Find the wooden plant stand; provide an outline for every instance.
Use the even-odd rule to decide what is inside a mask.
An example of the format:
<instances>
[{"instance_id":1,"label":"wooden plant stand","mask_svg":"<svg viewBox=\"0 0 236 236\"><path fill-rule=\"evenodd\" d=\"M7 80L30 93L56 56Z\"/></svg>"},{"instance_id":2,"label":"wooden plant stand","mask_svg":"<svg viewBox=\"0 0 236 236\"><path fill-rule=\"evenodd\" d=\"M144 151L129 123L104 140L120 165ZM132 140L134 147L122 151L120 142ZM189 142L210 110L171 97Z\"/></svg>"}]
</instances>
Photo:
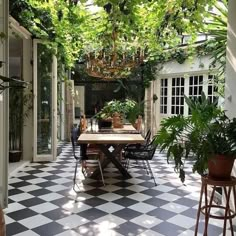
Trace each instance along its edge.
<instances>
[{"instance_id":1,"label":"wooden plant stand","mask_svg":"<svg viewBox=\"0 0 236 236\"><path fill-rule=\"evenodd\" d=\"M226 230L227 220L229 220L230 224L231 235L234 236L234 232L232 223L232 219L236 216L236 178L232 177L228 180L217 180L212 178L208 176L202 176L201 180L202 182L201 188L199 205L197 214L197 218L195 230L195 236L197 236L198 232L198 229L200 214L201 213L205 215L205 226L203 236L207 236L207 230L208 226L209 218L219 219L224 220L223 231L223 236L226 236ZM217 205L213 203L213 200L215 192L217 187L222 187L222 189L225 195L226 201L224 206L222 205ZM224 215L220 216L222 215L210 214L211 208L218 209L223 209L224 211ZM212 186L213 187L209 202L208 201L207 190L208 186ZM231 193L234 200L234 209L230 208L230 197ZM205 205L202 206L202 200L204 194L205 196Z\"/></svg>"}]
</instances>

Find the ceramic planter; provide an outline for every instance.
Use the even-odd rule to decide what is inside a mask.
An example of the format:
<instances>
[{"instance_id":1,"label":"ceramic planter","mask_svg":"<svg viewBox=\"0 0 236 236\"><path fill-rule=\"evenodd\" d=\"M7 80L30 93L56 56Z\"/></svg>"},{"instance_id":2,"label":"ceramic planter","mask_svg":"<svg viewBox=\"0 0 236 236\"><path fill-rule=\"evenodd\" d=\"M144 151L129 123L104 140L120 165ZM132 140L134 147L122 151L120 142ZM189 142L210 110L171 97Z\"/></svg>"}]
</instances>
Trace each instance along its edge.
<instances>
[{"instance_id":1,"label":"ceramic planter","mask_svg":"<svg viewBox=\"0 0 236 236\"><path fill-rule=\"evenodd\" d=\"M208 162L208 166L209 176L213 177L212 178L225 180L230 178L232 170L234 163L235 158L229 156L221 155L215 155L215 156L209 159Z\"/></svg>"}]
</instances>

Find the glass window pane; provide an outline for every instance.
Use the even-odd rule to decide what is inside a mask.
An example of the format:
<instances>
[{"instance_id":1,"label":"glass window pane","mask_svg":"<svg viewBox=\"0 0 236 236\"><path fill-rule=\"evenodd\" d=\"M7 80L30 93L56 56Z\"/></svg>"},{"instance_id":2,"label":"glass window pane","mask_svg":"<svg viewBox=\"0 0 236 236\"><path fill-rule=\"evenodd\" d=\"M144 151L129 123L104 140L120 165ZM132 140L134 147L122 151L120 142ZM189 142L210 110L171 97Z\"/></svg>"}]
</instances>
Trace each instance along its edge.
<instances>
[{"instance_id":1,"label":"glass window pane","mask_svg":"<svg viewBox=\"0 0 236 236\"><path fill-rule=\"evenodd\" d=\"M165 97L164 99L164 103L166 106L167 102L167 97Z\"/></svg>"},{"instance_id":2,"label":"glass window pane","mask_svg":"<svg viewBox=\"0 0 236 236\"><path fill-rule=\"evenodd\" d=\"M189 89L189 95L193 95L193 88L191 86Z\"/></svg>"},{"instance_id":3,"label":"glass window pane","mask_svg":"<svg viewBox=\"0 0 236 236\"><path fill-rule=\"evenodd\" d=\"M168 84L168 79L165 79L165 85L167 88Z\"/></svg>"},{"instance_id":4,"label":"glass window pane","mask_svg":"<svg viewBox=\"0 0 236 236\"><path fill-rule=\"evenodd\" d=\"M201 74L199 77L199 84L202 84L203 82L203 76Z\"/></svg>"},{"instance_id":5,"label":"glass window pane","mask_svg":"<svg viewBox=\"0 0 236 236\"><path fill-rule=\"evenodd\" d=\"M189 84L192 85L193 85L193 77L191 75Z\"/></svg>"},{"instance_id":6,"label":"glass window pane","mask_svg":"<svg viewBox=\"0 0 236 236\"><path fill-rule=\"evenodd\" d=\"M184 107L182 105L180 108L180 114L184 114Z\"/></svg>"},{"instance_id":7,"label":"glass window pane","mask_svg":"<svg viewBox=\"0 0 236 236\"><path fill-rule=\"evenodd\" d=\"M208 95L212 95L213 91L211 90L213 90L212 86L208 86Z\"/></svg>"},{"instance_id":8,"label":"glass window pane","mask_svg":"<svg viewBox=\"0 0 236 236\"><path fill-rule=\"evenodd\" d=\"M37 119L37 154L51 154L52 152L51 146L52 136L52 100L51 102L52 92L52 60L49 59L52 58L52 54L49 51L46 46L42 44L38 44L37 47L38 56L37 61Z\"/></svg>"},{"instance_id":9,"label":"glass window pane","mask_svg":"<svg viewBox=\"0 0 236 236\"><path fill-rule=\"evenodd\" d=\"M194 95L198 95L198 87L195 86L194 89Z\"/></svg>"},{"instance_id":10,"label":"glass window pane","mask_svg":"<svg viewBox=\"0 0 236 236\"><path fill-rule=\"evenodd\" d=\"M163 89L165 90L164 95L167 96L168 92L167 93L167 88Z\"/></svg>"},{"instance_id":11,"label":"glass window pane","mask_svg":"<svg viewBox=\"0 0 236 236\"><path fill-rule=\"evenodd\" d=\"M180 95L180 88L178 86L176 89L176 95Z\"/></svg>"},{"instance_id":12,"label":"glass window pane","mask_svg":"<svg viewBox=\"0 0 236 236\"><path fill-rule=\"evenodd\" d=\"M179 97L176 97L176 104L179 105Z\"/></svg>"},{"instance_id":13,"label":"glass window pane","mask_svg":"<svg viewBox=\"0 0 236 236\"><path fill-rule=\"evenodd\" d=\"M181 81L181 86L184 86L184 78L182 76Z\"/></svg>"},{"instance_id":14,"label":"glass window pane","mask_svg":"<svg viewBox=\"0 0 236 236\"><path fill-rule=\"evenodd\" d=\"M202 86L199 86L199 95L201 95L203 88Z\"/></svg>"},{"instance_id":15,"label":"glass window pane","mask_svg":"<svg viewBox=\"0 0 236 236\"><path fill-rule=\"evenodd\" d=\"M198 85L198 76L194 76L194 85Z\"/></svg>"},{"instance_id":16,"label":"glass window pane","mask_svg":"<svg viewBox=\"0 0 236 236\"><path fill-rule=\"evenodd\" d=\"M176 114L179 114L180 110L179 112L179 106L177 106L176 109Z\"/></svg>"},{"instance_id":17,"label":"glass window pane","mask_svg":"<svg viewBox=\"0 0 236 236\"><path fill-rule=\"evenodd\" d=\"M167 114L167 106L164 106L164 114Z\"/></svg>"},{"instance_id":18,"label":"glass window pane","mask_svg":"<svg viewBox=\"0 0 236 236\"><path fill-rule=\"evenodd\" d=\"M180 86L180 78L177 78L177 86Z\"/></svg>"},{"instance_id":19,"label":"glass window pane","mask_svg":"<svg viewBox=\"0 0 236 236\"><path fill-rule=\"evenodd\" d=\"M175 88L172 88L172 95L175 95Z\"/></svg>"},{"instance_id":20,"label":"glass window pane","mask_svg":"<svg viewBox=\"0 0 236 236\"><path fill-rule=\"evenodd\" d=\"M175 78L172 78L172 86L175 86Z\"/></svg>"},{"instance_id":21,"label":"glass window pane","mask_svg":"<svg viewBox=\"0 0 236 236\"><path fill-rule=\"evenodd\" d=\"M172 97L172 105L175 105L175 99L176 98Z\"/></svg>"},{"instance_id":22,"label":"glass window pane","mask_svg":"<svg viewBox=\"0 0 236 236\"><path fill-rule=\"evenodd\" d=\"M171 108L171 114L175 114L175 107L173 105Z\"/></svg>"}]
</instances>

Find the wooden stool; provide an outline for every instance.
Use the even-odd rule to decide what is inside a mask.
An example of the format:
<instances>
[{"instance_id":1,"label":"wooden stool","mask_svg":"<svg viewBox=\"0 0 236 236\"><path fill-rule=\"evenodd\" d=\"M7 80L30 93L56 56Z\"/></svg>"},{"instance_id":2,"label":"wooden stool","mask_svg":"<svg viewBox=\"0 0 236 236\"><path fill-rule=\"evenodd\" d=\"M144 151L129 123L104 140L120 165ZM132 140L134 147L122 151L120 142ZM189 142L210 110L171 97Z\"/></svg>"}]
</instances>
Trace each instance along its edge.
<instances>
[{"instance_id":1,"label":"wooden stool","mask_svg":"<svg viewBox=\"0 0 236 236\"><path fill-rule=\"evenodd\" d=\"M200 196L198 211L197 216L197 220L195 230L195 236L197 236L200 214L201 213L205 215L205 223L204 236L207 236L207 230L209 219L209 218L220 219L224 220L223 232L223 236L226 236L226 228L227 220L229 220L230 224L231 234L232 236L234 235L232 223L232 217L233 219L236 215L236 178L232 177L228 180L217 180L212 178L208 176L202 176L201 180L202 182ZM225 195L226 201L225 206L213 204L214 193L215 193L217 187L222 187L223 190ZM214 214L210 214L211 207L212 208L219 209L223 209L224 211L224 216L222 216ZM231 190L232 192L234 201L234 205L235 209L234 210L230 208L230 203L229 205ZM207 191L208 186L212 186L213 187L209 202L208 204ZM205 196L205 204L203 207L202 204L203 193Z\"/></svg>"}]
</instances>

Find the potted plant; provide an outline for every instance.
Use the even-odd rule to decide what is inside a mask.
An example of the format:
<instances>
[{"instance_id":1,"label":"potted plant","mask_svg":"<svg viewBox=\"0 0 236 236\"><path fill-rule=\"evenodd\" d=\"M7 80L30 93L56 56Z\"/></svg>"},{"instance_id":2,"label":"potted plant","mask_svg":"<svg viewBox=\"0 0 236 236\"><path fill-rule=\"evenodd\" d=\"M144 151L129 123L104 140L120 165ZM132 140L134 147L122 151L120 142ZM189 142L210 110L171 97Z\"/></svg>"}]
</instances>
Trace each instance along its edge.
<instances>
[{"instance_id":1,"label":"potted plant","mask_svg":"<svg viewBox=\"0 0 236 236\"><path fill-rule=\"evenodd\" d=\"M131 116L131 112L133 108L134 110L136 106L136 102L134 100L128 99L123 100L125 101L116 100L112 100L106 103L104 107L102 108L100 112L99 112L95 115L98 120L99 125L107 127L111 127L112 123L112 118L114 114L119 114L121 118L121 120L128 118L128 116Z\"/></svg>"},{"instance_id":2,"label":"potted plant","mask_svg":"<svg viewBox=\"0 0 236 236\"><path fill-rule=\"evenodd\" d=\"M23 127L24 123L27 118L29 114L29 112L32 108L32 93L28 92L25 91L16 87L11 87L9 93L9 161L11 162L15 162L20 161L22 153L22 143Z\"/></svg>"},{"instance_id":3,"label":"potted plant","mask_svg":"<svg viewBox=\"0 0 236 236\"><path fill-rule=\"evenodd\" d=\"M185 100L189 107L191 115L186 117L179 115L165 119L161 123L161 128L157 134L156 141L159 145L161 150L167 150L167 161L173 158L175 165L175 170L177 171L182 182L185 180L184 162L189 156L193 157L193 172L197 172L201 175L208 173L211 176L215 178L222 179L229 178L233 165L236 153L236 119L229 119L221 109L216 106L216 103L211 104L203 92L200 99L195 100L185 97ZM224 169L228 166L228 170ZM218 167L218 161L220 162Z\"/></svg>"}]
</instances>

